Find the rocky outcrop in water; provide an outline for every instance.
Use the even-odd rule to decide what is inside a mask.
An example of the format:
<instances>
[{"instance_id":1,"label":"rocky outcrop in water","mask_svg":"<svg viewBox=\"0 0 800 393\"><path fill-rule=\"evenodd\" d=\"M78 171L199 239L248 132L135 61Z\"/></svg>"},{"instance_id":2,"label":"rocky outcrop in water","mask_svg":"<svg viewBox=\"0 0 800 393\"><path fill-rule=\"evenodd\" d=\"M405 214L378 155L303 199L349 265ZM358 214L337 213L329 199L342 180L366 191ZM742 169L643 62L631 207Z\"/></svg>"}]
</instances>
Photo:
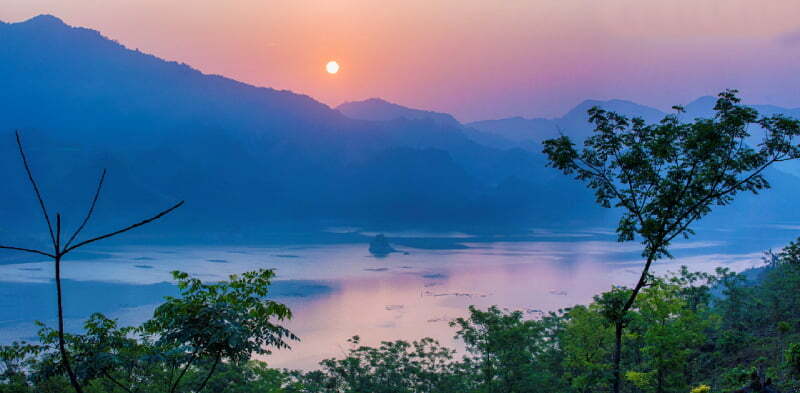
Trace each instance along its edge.
<instances>
[{"instance_id":1,"label":"rocky outcrop in water","mask_svg":"<svg viewBox=\"0 0 800 393\"><path fill-rule=\"evenodd\" d=\"M398 251L391 246L386 238L383 234L377 234L370 243L369 249L370 253L376 256L385 256L389 254Z\"/></svg>"}]
</instances>

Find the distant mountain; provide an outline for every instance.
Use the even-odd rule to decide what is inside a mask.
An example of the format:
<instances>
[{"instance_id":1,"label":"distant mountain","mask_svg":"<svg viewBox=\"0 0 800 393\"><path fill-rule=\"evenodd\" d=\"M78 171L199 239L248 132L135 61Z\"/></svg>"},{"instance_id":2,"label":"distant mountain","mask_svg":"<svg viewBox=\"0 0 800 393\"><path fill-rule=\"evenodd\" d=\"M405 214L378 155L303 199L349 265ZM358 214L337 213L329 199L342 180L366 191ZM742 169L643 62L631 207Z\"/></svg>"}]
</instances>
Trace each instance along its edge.
<instances>
[{"instance_id":1,"label":"distant mountain","mask_svg":"<svg viewBox=\"0 0 800 393\"><path fill-rule=\"evenodd\" d=\"M713 109L718 98L711 96L703 96L685 105L684 108L686 114L682 116L688 119L701 118L706 118L714 115ZM791 117L800 118L800 108L787 108L771 105L757 105L749 104L747 105L758 111L761 115L768 116L778 114L782 114Z\"/></svg>"},{"instance_id":2,"label":"distant mountain","mask_svg":"<svg viewBox=\"0 0 800 393\"><path fill-rule=\"evenodd\" d=\"M713 109L718 98L710 96L705 96L697 99L684 106L685 114L680 115L682 119L689 120L700 118L707 118L714 115ZM772 105L747 105L758 111L761 116L783 115L794 118L800 119L800 108L785 108ZM774 167L783 172L800 178L800 163L798 160L779 163ZM749 130L751 134L750 143L757 144L761 141L761 131L760 127L755 127Z\"/></svg>"},{"instance_id":3,"label":"distant mountain","mask_svg":"<svg viewBox=\"0 0 800 393\"><path fill-rule=\"evenodd\" d=\"M587 110L595 106L630 117L639 117L648 122L657 122L669 113L657 109L624 100L585 100L569 111L564 116L556 118L531 118L515 117L499 119L478 121L466 124L466 126L488 133L494 134L514 141L529 140L540 142L563 133L577 139L582 139L591 134L592 127L588 120ZM703 96L683 106L685 113L679 116L687 121L697 118L707 118L714 115L713 108L718 98L713 96ZM800 108L785 108L772 105L749 105L761 114L766 116L780 114L795 118L800 118Z\"/></svg>"},{"instance_id":4,"label":"distant mountain","mask_svg":"<svg viewBox=\"0 0 800 393\"><path fill-rule=\"evenodd\" d=\"M561 117L552 119L540 118L529 119L520 117L516 117L493 120L487 120L468 123L467 126L488 133L494 134L511 140L518 141L532 140L538 142L555 137L562 133L577 139L583 139L591 133L592 128L588 121L587 110L595 106L630 116L636 116L644 118L647 122L654 122L662 119L665 114L657 109L622 100L610 100L606 101L590 100L585 100Z\"/></svg>"},{"instance_id":5,"label":"distant mountain","mask_svg":"<svg viewBox=\"0 0 800 393\"><path fill-rule=\"evenodd\" d=\"M100 168L109 168L108 182L88 232L100 232L158 210L181 198L188 204L159 225L132 235L156 240L267 241L275 233L306 233L332 226L359 226L373 229L396 228L440 229L485 232L524 230L529 227L607 225L613 212L596 207L592 194L581 184L547 167L538 141L558 134L559 129L578 138L590 134L584 109L596 105L656 121L659 111L625 101L586 101L559 119L505 119L463 125L447 114L411 109L376 99L342 105L335 110L305 95L248 85L225 77L204 74L188 66L129 49L89 29L70 27L53 16L40 16L21 23L0 23L0 146L0 239L28 242L45 233L18 158L12 131L21 130L33 167L53 212L65 213L67 227L73 227L87 206ZM778 174L772 177L777 189L757 198L745 198L719 215L719 221L752 220L763 222L800 219L794 200L800 181L796 176ZM692 111L701 113L707 105L701 100ZM751 216L734 210L746 206Z\"/></svg>"},{"instance_id":6,"label":"distant mountain","mask_svg":"<svg viewBox=\"0 0 800 393\"><path fill-rule=\"evenodd\" d=\"M352 119L387 122L391 122L408 120L427 121L442 126L457 129L468 138L482 145L501 149L520 148L537 151L542 150L538 144L530 143L519 143L528 141L520 141L509 139L495 133L484 132L473 128L464 126L449 114L406 107L377 98L360 101L348 102L340 105L336 108L339 112Z\"/></svg>"},{"instance_id":7,"label":"distant mountain","mask_svg":"<svg viewBox=\"0 0 800 393\"><path fill-rule=\"evenodd\" d=\"M449 114L410 108L388 102L379 98L373 98L361 101L346 102L335 108L349 118L374 121L389 121L401 119L416 120L429 120L442 125L454 127L460 127L461 125L454 117Z\"/></svg>"},{"instance_id":8,"label":"distant mountain","mask_svg":"<svg viewBox=\"0 0 800 393\"><path fill-rule=\"evenodd\" d=\"M669 114L657 109L623 100L610 100L606 101L592 100L585 100L561 117L552 119L538 118L529 119L518 117L473 122L465 125L489 135L493 135L513 141L533 141L537 142L556 137L562 133L571 137L576 141L580 141L591 135L593 128L588 121L587 110L595 106L630 117L639 117L650 123L657 122ZM704 96L684 105L685 112L679 116L682 120L689 121L698 118L708 118L714 115L713 109L718 97ZM786 108L770 105L749 105L765 116L780 114L795 118L800 118L800 108ZM777 164L776 168L785 173L800 177L800 162L793 161ZM752 143L758 143L759 138L758 129L751 129Z\"/></svg>"},{"instance_id":9,"label":"distant mountain","mask_svg":"<svg viewBox=\"0 0 800 393\"><path fill-rule=\"evenodd\" d=\"M0 143L0 180L4 185L0 210L0 232L21 236L42 229L14 147L12 130L21 129L35 170L54 209L76 218L83 212L100 167L109 167L109 182L92 225L99 230L151 212L177 199L187 199L187 206L152 231L232 240L263 239L262 233L343 225L453 228L518 227L596 223L607 213L601 209L573 207L592 205L592 196L581 185L544 166L544 157L527 149L481 139L481 133L464 127L446 115L419 118L418 113L396 108L402 115L383 122L352 119L305 95L248 85L220 76L202 74L188 66L129 49L89 29L70 27L53 16L40 16L24 22L0 24Z\"/></svg>"}]
</instances>

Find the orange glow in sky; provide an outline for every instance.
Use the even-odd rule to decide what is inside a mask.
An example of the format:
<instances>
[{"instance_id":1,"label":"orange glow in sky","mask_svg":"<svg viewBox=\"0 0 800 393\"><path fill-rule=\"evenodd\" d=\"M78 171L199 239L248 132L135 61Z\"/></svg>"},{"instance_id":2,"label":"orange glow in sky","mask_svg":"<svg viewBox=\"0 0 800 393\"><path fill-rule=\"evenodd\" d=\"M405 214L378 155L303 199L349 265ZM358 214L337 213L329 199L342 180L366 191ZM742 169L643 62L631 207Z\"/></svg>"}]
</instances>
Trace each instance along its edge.
<instances>
[{"instance_id":1,"label":"orange glow in sky","mask_svg":"<svg viewBox=\"0 0 800 393\"><path fill-rule=\"evenodd\" d=\"M252 84L308 94L329 105L376 96L405 105L452 113L463 121L510 116L560 115L584 99L622 98L663 108L728 88L739 88L748 101L800 107L796 69L800 55L800 1L702 0L645 1L637 0L541 0L519 1L452 0L408 0L400 2L365 0L298 1L294 0L139 0L104 0L101 7L96 0L2 0L0 20L14 23L45 12L60 17L68 24L96 29L125 45L168 59L184 62L207 73L221 74ZM348 67L333 78L322 66L333 58Z\"/></svg>"}]
</instances>

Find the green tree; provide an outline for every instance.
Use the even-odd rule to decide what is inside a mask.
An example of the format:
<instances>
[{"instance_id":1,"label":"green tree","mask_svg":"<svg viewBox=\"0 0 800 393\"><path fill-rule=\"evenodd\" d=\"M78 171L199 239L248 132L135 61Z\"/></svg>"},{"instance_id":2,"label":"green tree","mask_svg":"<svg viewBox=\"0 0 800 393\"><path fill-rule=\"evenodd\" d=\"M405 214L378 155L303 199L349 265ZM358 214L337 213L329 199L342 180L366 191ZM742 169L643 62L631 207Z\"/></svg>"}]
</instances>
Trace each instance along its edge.
<instances>
[{"instance_id":1,"label":"green tree","mask_svg":"<svg viewBox=\"0 0 800 393\"><path fill-rule=\"evenodd\" d=\"M348 340L352 347L343 359L327 359L321 362L322 370L305 373L295 373L296 383L287 388L287 392L350 393L370 392L375 393L414 393L418 392L437 393L460 393L471 391L473 382L464 363L456 362L453 357L454 351L441 346L432 338L425 338L410 343L402 340L381 343L378 347L361 345L360 337L355 336Z\"/></svg>"},{"instance_id":2,"label":"green tree","mask_svg":"<svg viewBox=\"0 0 800 393\"><path fill-rule=\"evenodd\" d=\"M119 327L116 321L96 312L84 322L84 334L66 334L65 339L67 346L75 361L75 373L80 383L86 387L87 391L132 392L154 382L157 378L161 367L153 361L161 356L149 340L138 336L138 329L131 327ZM39 335L44 351L43 366L51 358L58 339L58 332L42 325ZM50 366L41 370L45 375L53 372L58 375L59 367L54 361Z\"/></svg>"},{"instance_id":3,"label":"green tree","mask_svg":"<svg viewBox=\"0 0 800 393\"><path fill-rule=\"evenodd\" d=\"M610 386L611 357L613 352L614 336L613 328L608 324L608 320L602 315L600 305L595 302L588 306L576 306L565 312L566 326L560 337L560 344L564 354L564 376L568 381L571 389L578 393L589 393L607 390Z\"/></svg>"},{"instance_id":4,"label":"green tree","mask_svg":"<svg viewBox=\"0 0 800 393\"><path fill-rule=\"evenodd\" d=\"M220 363L215 372L207 383L206 390L212 392L239 393L249 393L253 392L264 393L281 393L285 392L284 386L291 383L291 377L282 371L268 367L266 363L254 360L244 362L234 363ZM205 369L199 369L195 372L190 373L187 382L187 386L198 386L206 376Z\"/></svg>"},{"instance_id":5,"label":"green tree","mask_svg":"<svg viewBox=\"0 0 800 393\"><path fill-rule=\"evenodd\" d=\"M791 242L778 253L778 258L780 262L785 264L794 265L800 267L800 239L795 239L797 240Z\"/></svg>"},{"instance_id":6,"label":"green tree","mask_svg":"<svg viewBox=\"0 0 800 393\"><path fill-rule=\"evenodd\" d=\"M247 362L253 354L267 355L271 353L271 348L289 348L288 340L298 340L296 336L283 326L274 323L275 319L281 321L292 318L291 310L283 304L266 299L268 288L275 273L271 270L263 269L258 271L229 276L229 281L214 283L205 283L182 272L173 272L173 277L177 280L180 293L179 297L167 297L165 302L155 310L153 318L144 324L142 331L145 335L155 337L155 346L165 349L170 367L177 370L177 376L169 381L169 392L173 393L179 388L182 378L196 362L211 362L206 375L192 391L199 392L204 388L220 363L224 360L234 363Z\"/></svg>"},{"instance_id":7,"label":"green tree","mask_svg":"<svg viewBox=\"0 0 800 393\"><path fill-rule=\"evenodd\" d=\"M682 295L682 288L663 279L655 279L641 294L637 299L635 307L637 311L631 323L631 330L641 337L642 346L640 350L643 358L639 366L640 370L635 378L635 384L644 391L658 393L684 392L690 389L688 382L691 376L691 362L705 338L703 333L708 324L690 306Z\"/></svg>"},{"instance_id":8,"label":"green tree","mask_svg":"<svg viewBox=\"0 0 800 393\"><path fill-rule=\"evenodd\" d=\"M470 359L480 377L481 392L493 393L498 392L541 392L547 387L557 389L557 382L540 363L547 347L547 335L546 326L540 321L523 319L524 315L521 311L505 312L494 306L483 312L470 305L468 318L459 318L450 324L458 328L456 336L465 343L467 351L472 355Z\"/></svg>"},{"instance_id":9,"label":"green tree","mask_svg":"<svg viewBox=\"0 0 800 393\"><path fill-rule=\"evenodd\" d=\"M19 393L30 392L31 389L26 371L35 365L37 356L41 351L41 346L24 342L14 342L9 345L4 346L0 346L0 393Z\"/></svg>"},{"instance_id":10,"label":"green tree","mask_svg":"<svg viewBox=\"0 0 800 393\"><path fill-rule=\"evenodd\" d=\"M585 140L583 149L579 150L568 136L544 141L544 153L548 156L549 165L586 183L594 191L598 204L606 208L617 207L623 210L617 227L618 241L638 240L642 241L644 262L640 277L621 310L624 314L631 308L638 294L648 281L650 267L654 261L669 256L669 244L678 236L687 237L693 233L690 225L711 212L713 206L728 205L739 192L757 192L770 186L762 172L773 163L800 158L800 146L795 145L795 139L800 133L800 121L780 116L760 117L754 109L741 105L734 89L720 94L715 106L715 117L686 123L680 121L678 115L683 109L675 106L678 114L669 115L657 124L645 124L644 119L627 117L595 107L589 110L589 120L595 125L594 134ZM614 361L614 393L620 392L620 369L621 345L616 345ZM756 147L748 145L750 135L747 128L751 125L760 127L765 134ZM620 327L625 321L619 320Z\"/></svg>"},{"instance_id":11,"label":"green tree","mask_svg":"<svg viewBox=\"0 0 800 393\"><path fill-rule=\"evenodd\" d=\"M172 272L180 290L179 296L169 298L155 310L153 318L138 327L119 327L116 321L95 313L84 323L84 334L64 334L65 348L72 354L73 368L77 381L86 392L123 393L146 392L200 392L209 387L214 391L277 391L290 378L279 371L268 369L263 363L250 361L253 354L268 355L273 348L289 348L288 342L298 338L278 322L291 318L291 311L284 305L268 299L268 289L275 272L263 270L230 276L228 281L205 283L182 272ZM0 358L5 372L0 379L0 386L32 387L34 391L62 391L57 389L71 386L65 378L64 363L60 361L59 332L40 324L39 346L20 343L0 347Z\"/></svg>"}]
</instances>

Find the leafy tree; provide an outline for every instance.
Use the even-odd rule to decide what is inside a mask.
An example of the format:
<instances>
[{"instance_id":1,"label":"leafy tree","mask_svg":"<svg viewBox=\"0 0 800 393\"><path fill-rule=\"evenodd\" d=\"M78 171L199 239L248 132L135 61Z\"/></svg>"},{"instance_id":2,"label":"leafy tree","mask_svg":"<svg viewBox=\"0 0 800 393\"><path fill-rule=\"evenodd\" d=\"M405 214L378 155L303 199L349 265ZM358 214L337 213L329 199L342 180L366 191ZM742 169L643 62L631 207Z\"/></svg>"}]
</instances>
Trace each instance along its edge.
<instances>
[{"instance_id":1,"label":"leafy tree","mask_svg":"<svg viewBox=\"0 0 800 393\"><path fill-rule=\"evenodd\" d=\"M692 311L697 312L702 308L706 308L710 305L712 297L711 288L717 284L717 279L716 275L702 272L690 272L687 266L681 266L678 272L668 277L668 282L676 287L679 295L683 298L687 305Z\"/></svg>"},{"instance_id":2,"label":"leafy tree","mask_svg":"<svg viewBox=\"0 0 800 393\"><path fill-rule=\"evenodd\" d=\"M169 392L174 393L180 385L182 379L196 361L211 361L207 375L193 391L199 392L205 387L221 361L227 360L233 363L247 362L253 354L267 355L271 353L271 348L289 348L288 340L298 340L296 336L284 327L273 323L275 319L282 321L292 317L290 309L281 303L265 299L271 280L275 274L273 270L262 269L254 272L246 272L240 276L231 275L228 281L216 283L203 283L198 279L189 277L187 273L175 271L173 275L181 292L179 297L167 297L165 302L155 310L153 318L144 324L142 331L145 335L156 337L154 345L164 349L170 367L178 370L177 376L169 382Z\"/></svg>"},{"instance_id":3,"label":"leafy tree","mask_svg":"<svg viewBox=\"0 0 800 393\"><path fill-rule=\"evenodd\" d=\"M778 257L782 263L800 266L800 239L791 242L779 252Z\"/></svg>"},{"instance_id":4,"label":"leafy tree","mask_svg":"<svg viewBox=\"0 0 800 393\"><path fill-rule=\"evenodd\" d=\"M657 279L641 293L636 303L636 311L630 329L641 336L641 345L642 360L639 365L640 371L635 384L644 391L657 393L682 392L689 390L689 384L692 356L705 340L703 333L707 325L682 297L681 288L662 279Z\"/></svg>"},{"instance_id":5,"label":"leafy tree","mask_svg":"<svg viewBox=\"0 0 800 393\"><path fill-rule=\"evenodd\" d=\"M344 359L327 359L321 362L322 370L308 373L294 373L297 383L289 387L287 391L339 393L358 393L362 392L383 393L410 393L419 392L442 393L458 393L471 391L471 379L464 364L454 361L453 356L454 351L443 347L431 338L425 338L411 343L404 341L383 342L377 347L361 345L360 337L355 336L348 340L353 346Z\"/></svg>"},{"instance_id":6,"label":"leafy tree","mask_svg":"<svg viewBox=\"0 0 800 393\"><path fill-rule=\"evenodd\" d=\"M710 212L714 206L728 205L739 192L757 192L770 186L762 172L772 164L800 157L800 147L794 143L800 132L800 121L780 116L760 117L754 109L740 105L736 90L729 90L720 94L715 106L715 116L710 119L698 119L689 123L682 123L678 116L684 109L675 106L677 114L667 116L657 124L645 124L644 119L627 117L595 107L589 110L589 119L595 126L594 134L585 140L583 149L578 150L568 136L544 141L544 152L548 157L550 166L587 183L594 190L598 204L606 208L617 207L623 210L617 227L618 241L639 239L642 243L644 263L640 277L620 311L624 314L631 308L638 294L648 281L650 267L654 261L669 256L669 244L678 236L687 237L693 233L691 225ZM617 344L614 360L614 393L620 391L620 367L621 345ZM760 127L765 134L756 147L748 146L750 125ZM616 323L619 328L626 322L619 319ZM617 333L617 341L623 336Z\"/></svg>"},{"instance_id":7,"label":"leafy tree","mask_svg":"<svg viewBox=\"0 0 800 393\"><path fill-rule=\"evenodd\" d=\"M6 346L0 346L0 380L0 392L5 393L21 393L30 391L26 370L35 365L36 355L41 351L41 346L22 342L15 342Z\"/></svg>"},{"instance_id":8,"label":"leafy tree","mask_svg":"<svg viewBox=\"0 0 800 393\"><path fill-rule=\"evenodd\" d=\"M481 392L541 392L544 386L553 386L554 382L549 374L540 364L541 358L545 351L545 326L539 321L523 319L524 315L521 311L505 312L494 306L483 312L470 305L468 318L459 318L450 324L458 328L456 336L464 342L467 350L473 357L469 360L474 363L480 376Z\"/></svg>"},{"instance_id":9,"label":"leafy tree","mask_svg":"<svg viewBox=\"0 0 800 393\"><path fill-rule=\"evenodd\" d=\"M613 331L602 314L600 304L594 303L588 306L576 306L565 312L566 326L560 337L560 345L565 354L563 363L564 371L564 376L568 381L571 389L578 393L589 393L607 390L610 386L609 374L614 341Z\"/></svg>"},{"instance_id":10,"label":"leafy tree","mask_svg":"<svg viewBox=\"0 0 800 393\"><path fill-rule=\"evenodd\" d=\"M291 312L285 305L266 299L274 271L262 270L231 276L229 280L215 283L204 283L181 272L173 272L181 292L178 297L167 297L165 303L157 308L152 319L137 327L118 327L117 322L100 314L94 314L84 323L84 334L64 334L65 347L72 355L74 371L80 385L88 392L119 392L123 393L146 392L199 392L209 387L216 391L250 391L257 388L266 391L279 389L289 379L284 373L269 369L262 363L249 360L253 353L268 355L272 348L288 348L288 341L298 339L290 331L275 322L291 318ZM42 325L38 346L20 343L0 347L0 361L4 366L6 379L15 381L4 385L35 386L36 392L63 386L64 365L60 360L58 332Z\"/></svg>"},{"instance_id":11,"label":"leafy tree","mask_svg":"<svg viewBox=\"0 0 800 393\"><path fill-rule=\"evenodd\" d=\"M793 376L800 377L800 344L791 343L785 353L785 360L786 366L793 375Z\"/></svg>"},{"instance_id":12,"label":"leafy tree","mask_svg":"<svg viewBox=\"0 0 800 393\"><path fill-rule=\"evenodd\" d=\"M244 393L256 392L261 393L280 393L285 392L284 386L291 383L291 377L280 370L269 368L265 362L251 360L246 362L236 363L222 363L218 366L216 371L207 383L206 390L211 392ZM187 386L198 386L205 377L205 369L200 369L188 375Z\"/></svg>"},{"instance_id":13,"label":"leafy tree","mask_svg":"<svg viewBox=\"0 0 800 393\"><path fill-rule=\"evenodd\" d=\"M157 379L159 368L155 361L160 355L150 341L145 338L139 338L137 329L132 327L118 327L117 322L96 312L84 322L84 334L66 334L65 339L67 346L75 361L75 372L80 383L85 387L93 386L92 390L132 392L143 387ZM39 371L44 375L60 373L57 360L52 358L53 351L58 339L58 333L43 325L39 333L44 361L39 364L49 366Z\"/></svg>"}]
</instances>

